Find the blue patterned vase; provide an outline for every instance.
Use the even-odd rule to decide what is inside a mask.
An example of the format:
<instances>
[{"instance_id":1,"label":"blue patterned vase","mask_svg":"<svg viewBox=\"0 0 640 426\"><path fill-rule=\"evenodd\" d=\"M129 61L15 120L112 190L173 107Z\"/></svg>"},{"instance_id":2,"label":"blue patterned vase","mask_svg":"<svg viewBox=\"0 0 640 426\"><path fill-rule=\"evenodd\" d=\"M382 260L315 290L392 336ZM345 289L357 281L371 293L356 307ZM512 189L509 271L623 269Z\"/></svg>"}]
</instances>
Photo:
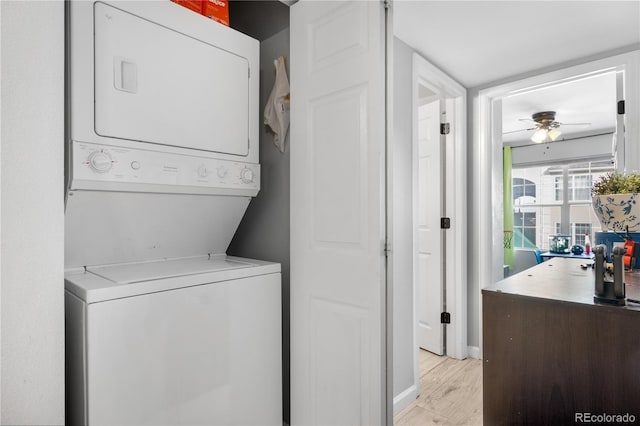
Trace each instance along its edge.
<instances>
[{"instance_id":1,"label":"blue patterned vase","mask_svg":"<svg viewBox=\"0 0 640 426\"><path fill-rule=\"evenodd\" d=\"M592 204L595 214L601 225L603 231L611 231L624 232L628 229L629 232L640 232L640 194L636 193L628 194L616 194L592 196Z\"/></svg>"}]
</instances>

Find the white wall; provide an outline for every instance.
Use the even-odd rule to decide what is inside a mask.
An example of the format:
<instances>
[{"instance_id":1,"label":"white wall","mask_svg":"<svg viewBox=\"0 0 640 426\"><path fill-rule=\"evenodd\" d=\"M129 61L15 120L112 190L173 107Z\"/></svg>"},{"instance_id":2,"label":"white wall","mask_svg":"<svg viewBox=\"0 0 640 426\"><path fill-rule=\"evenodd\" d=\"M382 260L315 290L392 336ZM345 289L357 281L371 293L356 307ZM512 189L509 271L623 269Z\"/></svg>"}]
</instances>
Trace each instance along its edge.
<instances>
[{"instance_id":1,"label":"white wall","mask_svg":"<svg viewBox=\"0 0 640 426\"><path fill-rule=\"evenodd\" d=\"M394 399L409 389L407 397L411 397L411 388L414 384L414 353L413 300L412 207L412 92L413 88L412 65L413 50L401 40L394 38L394 87L394 106L393 169L392 190L393 228L391 261L393 272L392 278L393 294L393 393Z\"/></svg>"},{"instance_id":2,"label":"white wall","mask_svg":"<svg viewBox=\"0 0 640 426\"><path fill-rule=\"evenodd\" d=\"M1 410L0 420L2 424L64 424L64 316L63 293L63 157L64 135L64 5L62 1L29 2L25 1L5 2L0 3L1 17L1 182L0 193L2 246L0 255L2 260L1 281Z\"/></svg>"},{"instance_id":3,"label":"white wall","mask_svg":"<svg viewBox=\"0 0 640 426\"><path fill-rule=\"evenodd\" d=\"M274 136L261 122L260 134L261 190L257 197L252 200L228 250L229 254L281 263L282 279L283 361L283 414L288 423L289 417L289 288L290 254L290 194L289 190L290 180L290 152L289 148L290 142L288 132L285 141L286 150L282 154L272 142ZM275 80L273 60L284 54L289 65L289 29L287 28L260 43L260 118Z\"/></svg>"}]
</instances>

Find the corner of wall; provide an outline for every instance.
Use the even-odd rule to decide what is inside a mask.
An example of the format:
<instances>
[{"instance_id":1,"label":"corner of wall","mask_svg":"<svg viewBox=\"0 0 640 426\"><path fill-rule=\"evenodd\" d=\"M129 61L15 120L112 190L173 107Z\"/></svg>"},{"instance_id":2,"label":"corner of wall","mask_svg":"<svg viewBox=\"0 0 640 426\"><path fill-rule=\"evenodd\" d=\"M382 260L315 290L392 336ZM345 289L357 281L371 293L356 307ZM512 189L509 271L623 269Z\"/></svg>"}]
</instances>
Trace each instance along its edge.
<instances>
[{"instance_id":1,"label":"corner of wall","mask_svg":"<svg viewBox=\"0 0 640 426\"><path fill-rule=\"evenodd\" d=\"M418 398L419 392L416 383L403 391L393 398L393 415L396 416Z\"/></svg>"}]
</instances>

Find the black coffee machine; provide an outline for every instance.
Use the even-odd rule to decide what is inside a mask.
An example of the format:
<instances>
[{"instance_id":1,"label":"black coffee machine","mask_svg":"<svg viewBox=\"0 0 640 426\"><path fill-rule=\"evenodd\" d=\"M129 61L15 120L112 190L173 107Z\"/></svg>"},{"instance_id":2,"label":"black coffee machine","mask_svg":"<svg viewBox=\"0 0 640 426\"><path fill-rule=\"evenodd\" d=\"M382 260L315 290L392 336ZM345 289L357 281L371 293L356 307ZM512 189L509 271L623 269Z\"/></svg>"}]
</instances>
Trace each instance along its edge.
<instances>
[{"instance_id":1,"label":"black coffee machine","mask_svg":"<svg viewBox=\"0 0 640 426\"><path fill-rule=\"evenodd\" d=\"M612 251L612 263L607 262L606 246L602 244L593 248L593 252L595 256L595 287L594 302L599 303L621 306L625 305L624 263L623 259L626 252L625 248L621 247L614 247Z\"/></svg>"}]
</instances>

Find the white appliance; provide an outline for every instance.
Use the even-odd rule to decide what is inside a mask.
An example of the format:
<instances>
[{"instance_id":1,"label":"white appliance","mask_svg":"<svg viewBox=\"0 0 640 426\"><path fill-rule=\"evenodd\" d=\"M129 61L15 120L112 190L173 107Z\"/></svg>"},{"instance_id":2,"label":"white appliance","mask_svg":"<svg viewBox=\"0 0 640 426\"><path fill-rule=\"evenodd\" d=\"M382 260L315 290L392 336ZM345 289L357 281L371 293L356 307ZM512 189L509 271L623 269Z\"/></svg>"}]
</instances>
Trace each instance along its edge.
<instances>
[{"instance_id":1,"label":"white appliance","mask_svg":"<svg viewBox=\"0 0 640 426\"><path fill-rule=\"evenodd\" d=\"M113 425L161 425L178 424L221 425L282 424L281 406L280 305L280 264L236 258L205 256L143 263L90 267L86 270L68 271L66 279L67 359L69 399L68 424Z\"/></svg>"},{"instance_id":2,"label":"white appliance","mask_svg":"<svg viewBox=\"0 0 640 426\"><path fill-rule=\"evenodd\" d=\"M216 153L217 158L258 163L258 111L259 43L253 39L179 6L166 1L121 1L109 2L73 1L68 8L70 69L71 127L72 139L87 142L139 147L161 144L170 152L185 152Z\"/></svg>"},{"instance_id":3,"label":"white appliance","mask_svg":"<svg viewBox=\"0 0 640 426\"><path fill-rule=\"evenodd\" d=\"M281 324L280 264L225 256L226 250L251 199L260 189L260 168L258 162L258 108L259 42L169 1L115 2L71 1L67 6L68 54L68 99L65 232L65 286L67 341L67 420L69 424L282 424Z\"/></svg>"}]
</instances>

